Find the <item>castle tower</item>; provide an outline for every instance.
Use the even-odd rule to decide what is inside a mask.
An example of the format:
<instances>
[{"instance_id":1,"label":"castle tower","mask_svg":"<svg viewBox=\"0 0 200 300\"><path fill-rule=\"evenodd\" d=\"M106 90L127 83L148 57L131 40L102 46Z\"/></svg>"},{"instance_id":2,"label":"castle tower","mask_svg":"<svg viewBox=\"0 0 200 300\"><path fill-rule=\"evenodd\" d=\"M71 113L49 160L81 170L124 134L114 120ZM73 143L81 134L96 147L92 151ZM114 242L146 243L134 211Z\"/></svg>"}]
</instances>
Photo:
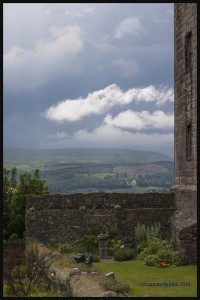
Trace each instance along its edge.
<instances>
[{"instance_id":1,"label":"castle tower","mask_svg":"<svg viewBox=\"0 0 200 300\"><path fill-rule=\"evenodd\" d=\"M185 263L196 263L196 233L197 211L197 3L175 3L174 6L174 91L174 115L175 113L174 145L175 185L171 188L175 195L175 200L177 211L172 219L172 236L175 245L182 253Z\"/></svg>"}]
</instances>

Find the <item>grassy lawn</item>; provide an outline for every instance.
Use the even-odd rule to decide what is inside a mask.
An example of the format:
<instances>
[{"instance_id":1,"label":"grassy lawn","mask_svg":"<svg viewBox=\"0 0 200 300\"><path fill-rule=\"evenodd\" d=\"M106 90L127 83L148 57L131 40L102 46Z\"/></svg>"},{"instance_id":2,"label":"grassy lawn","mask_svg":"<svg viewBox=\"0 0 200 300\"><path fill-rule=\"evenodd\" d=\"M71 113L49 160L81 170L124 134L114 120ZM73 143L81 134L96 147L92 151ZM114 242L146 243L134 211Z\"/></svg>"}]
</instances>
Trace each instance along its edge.
<instances>
[{"instance_id":1,"label":"grassy lawn","mask_svg":"<svg viewBox=\"0 0 200 300\"><path fill-rule=\"evenodd\" d=\"M173 266L166 268L160 268L148 266L145 265L144 261L132 260L133 261L115 262L107 262L93 263L99 271L103 273L114 272L117 279L124 282L129 284L132 289L132 295L136 296L157 297L197 297L197 267L193 265L185 266L178 266L180 267ZM158 286L142 285L142 283L161 283L163 286ZM174 283L178 285L174 286L164 286L164 283ZM188 286L182 284L187 283L188 281Z\"/></svg>"}]
</instances>

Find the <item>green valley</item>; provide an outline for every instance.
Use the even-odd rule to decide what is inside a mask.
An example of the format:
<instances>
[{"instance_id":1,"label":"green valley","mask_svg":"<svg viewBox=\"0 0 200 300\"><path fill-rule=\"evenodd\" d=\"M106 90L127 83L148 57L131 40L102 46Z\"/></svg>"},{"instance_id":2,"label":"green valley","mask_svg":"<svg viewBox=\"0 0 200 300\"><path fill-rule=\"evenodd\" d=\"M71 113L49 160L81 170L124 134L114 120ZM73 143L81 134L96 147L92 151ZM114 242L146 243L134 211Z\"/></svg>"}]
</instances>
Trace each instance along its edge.
<instances>
[{"instance_id":1,"label":"green valley","mask_svg":"<svg viewBox=\"0 0 200 300\"><path fill-rule=\"evenodd\" d=\"M174 171L173 162L172 158L162 154L153 152L145 151L122 149L89 149L85 148L81 149L75 148L73 149L45 149L41 150L23 149L4 149L4 167L9 168L16 167L19 173L24 172L32 172L36 168L41 169L41 179L45 180L49 187L50 193L70 194L77 193L104 192L147 192L154 191L159 192L167 191L173 185Z\"/></svg>"}]
</instances>

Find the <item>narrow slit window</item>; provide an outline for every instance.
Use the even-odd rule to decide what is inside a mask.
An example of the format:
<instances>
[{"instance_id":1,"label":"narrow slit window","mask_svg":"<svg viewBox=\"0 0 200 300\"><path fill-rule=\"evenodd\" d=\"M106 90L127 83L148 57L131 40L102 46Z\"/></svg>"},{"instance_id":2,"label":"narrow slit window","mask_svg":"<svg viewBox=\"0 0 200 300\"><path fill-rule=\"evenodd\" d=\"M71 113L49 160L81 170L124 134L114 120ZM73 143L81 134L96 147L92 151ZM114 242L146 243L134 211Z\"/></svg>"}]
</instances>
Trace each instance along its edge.
<instances>
[{"instance_id":1,"label":"narrow slit window","mask_svg":"<svg viewBox=\"0 0 200 300\"><path fill-rule=\"evenodd\" d=\"M187 125L186 132L186 158L189 158L187 159L191 158L192 142L192 132L191 128L192 130L191 124L189 125Z\"/></svg>"},{"instance_id":2,"label":"narrow slit window","mask_svg":"<svg viewBox=\"0 0 200 300\"><path fill-rule=\"evenodd\" d=\"M185 38L185 70L186 72L191 70L192 68L192 37L191 32L187 34Z\"/></svg>"}]
</instances>

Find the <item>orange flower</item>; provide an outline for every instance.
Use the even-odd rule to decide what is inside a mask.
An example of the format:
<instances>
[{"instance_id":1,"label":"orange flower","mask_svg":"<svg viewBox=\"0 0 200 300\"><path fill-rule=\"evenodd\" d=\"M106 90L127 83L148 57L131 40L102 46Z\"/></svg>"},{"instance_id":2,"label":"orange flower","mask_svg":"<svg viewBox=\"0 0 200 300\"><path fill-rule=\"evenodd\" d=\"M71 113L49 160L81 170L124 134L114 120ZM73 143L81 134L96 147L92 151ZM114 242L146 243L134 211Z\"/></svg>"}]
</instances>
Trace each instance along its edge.
<instances>
[{"instance_id":1,"label":"orange flower","mask_svg":"<svg viewBox=\"0 0 200 300\"><path fill-rule=\"evenodd\" d=\"M157 264L161 267L166 267L170 265L170 263L165 261L161 261Z\"/></svg>"}]
</instances>

